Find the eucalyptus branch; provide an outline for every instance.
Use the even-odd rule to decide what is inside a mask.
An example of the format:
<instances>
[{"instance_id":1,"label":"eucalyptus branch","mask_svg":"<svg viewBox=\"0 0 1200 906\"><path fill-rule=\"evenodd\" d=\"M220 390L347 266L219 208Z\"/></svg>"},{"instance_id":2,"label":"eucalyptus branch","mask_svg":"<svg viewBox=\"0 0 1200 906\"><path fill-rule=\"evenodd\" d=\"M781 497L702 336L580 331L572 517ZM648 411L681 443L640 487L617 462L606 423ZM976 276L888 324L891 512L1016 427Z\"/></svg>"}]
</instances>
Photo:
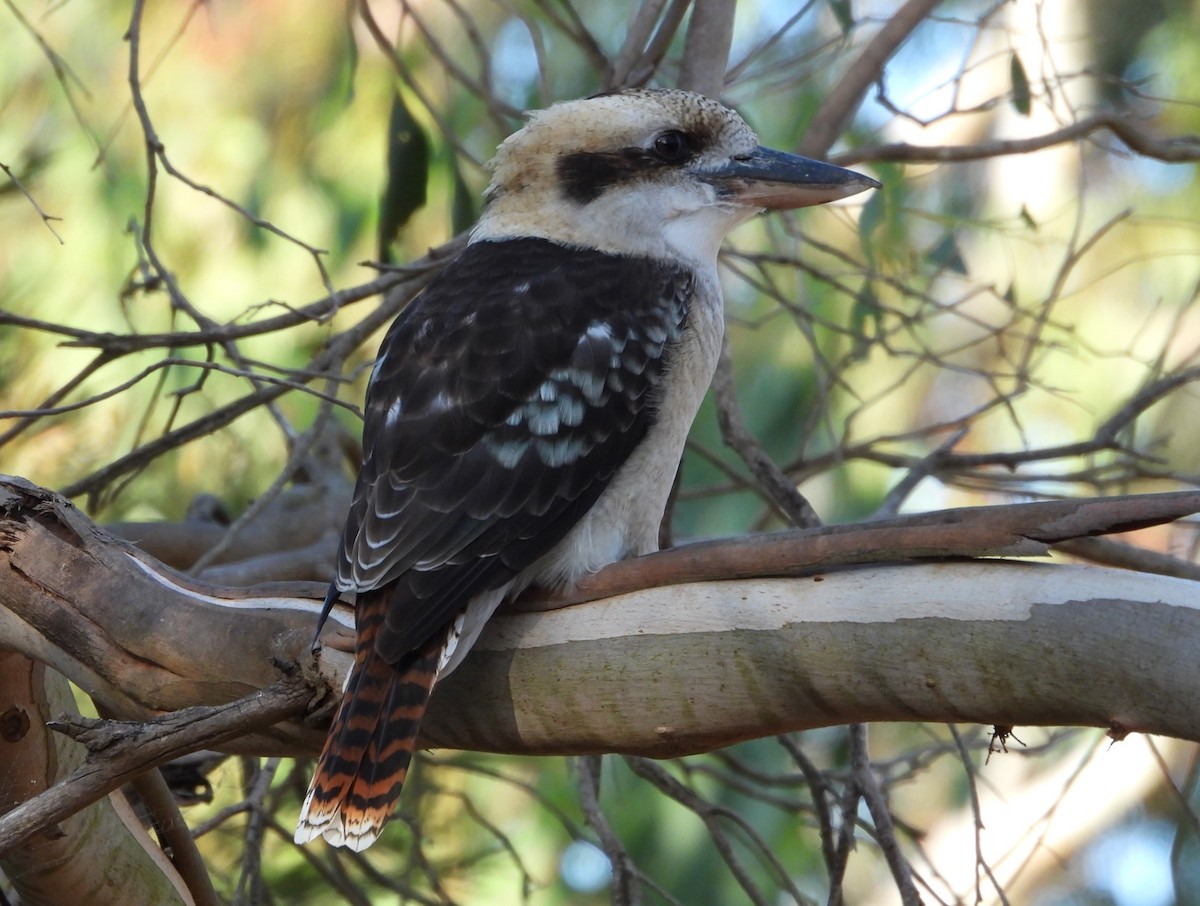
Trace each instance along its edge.
<instances>
[{"instance_id":1,"label":"eucalyptus branch","mask_svg":"<svg viewBox=\"0 0 1200 906\"><path fill-rule=\"evenodd\" d=\"M869 162L953 163L993 159L1004 156L1025 154L1090 138L1099 132L1109 131L1137 155L1169 163L1182 163L1200 160L1200 135L1165 137L1154 135L1131 116L1105 111L1090 115L1043 135L1017 139L994 139L966 144L935 146L923 146L901 143L857 147L832 156L831 160L847 166Z\"/></svg>"}]
</instances>

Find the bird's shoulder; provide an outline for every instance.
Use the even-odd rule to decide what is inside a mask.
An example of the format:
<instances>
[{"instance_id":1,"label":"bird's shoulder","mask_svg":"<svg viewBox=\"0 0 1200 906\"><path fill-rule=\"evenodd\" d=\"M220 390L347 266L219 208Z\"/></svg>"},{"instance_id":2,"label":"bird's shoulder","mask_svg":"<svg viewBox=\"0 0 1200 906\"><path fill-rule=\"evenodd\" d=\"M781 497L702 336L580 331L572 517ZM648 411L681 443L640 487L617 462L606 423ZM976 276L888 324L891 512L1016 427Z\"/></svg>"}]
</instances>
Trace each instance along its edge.
<instances>
[{"instance_id":1,"label":"bird's shoulder","mask_svg":"<svg viewBox=\"0 0 1200 906\"><path fill-rule=\"evenodd\" d=\"M486 433L502 428L520 410L544 427L535 410L564 394L591 409L604 410L629 384L639 405L640 384L655 377L655 366L685 326L695 277L687 267L673 262L616 255L557 244L547 240L526 238L472 243L402 312L384 340L368 392L366 435L381 431L410 438L428 452L459 453L479 442ZM390 464L402 468L403 456Z\"/></svg>"}]
</instances>

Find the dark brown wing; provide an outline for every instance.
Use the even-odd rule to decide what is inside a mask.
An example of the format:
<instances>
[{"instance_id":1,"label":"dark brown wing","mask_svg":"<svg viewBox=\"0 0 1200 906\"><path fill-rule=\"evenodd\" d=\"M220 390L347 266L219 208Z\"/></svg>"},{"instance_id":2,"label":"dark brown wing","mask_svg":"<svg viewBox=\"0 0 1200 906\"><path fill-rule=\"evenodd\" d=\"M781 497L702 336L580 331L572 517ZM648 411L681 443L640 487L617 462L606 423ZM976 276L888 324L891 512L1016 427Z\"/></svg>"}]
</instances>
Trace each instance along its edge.
<instances>
[{"instance_id":1,"label":"dark brown wing","mask_svg":"<svg viewBox=\"0 0 1200 906\"><path fill-rule=\"evenodd\" d=\"M476 594L503 585L547 551L583 516L653 423L656 394L670 350L684 328L692 286L691 273L663 262L576 249L537 239L472 243L397 319L383 343L367 397L363 462L340 552L336 583L342 591L362 592L394 585L376 648L390 664L422 646Z\"/></svg>"}]
</instances>

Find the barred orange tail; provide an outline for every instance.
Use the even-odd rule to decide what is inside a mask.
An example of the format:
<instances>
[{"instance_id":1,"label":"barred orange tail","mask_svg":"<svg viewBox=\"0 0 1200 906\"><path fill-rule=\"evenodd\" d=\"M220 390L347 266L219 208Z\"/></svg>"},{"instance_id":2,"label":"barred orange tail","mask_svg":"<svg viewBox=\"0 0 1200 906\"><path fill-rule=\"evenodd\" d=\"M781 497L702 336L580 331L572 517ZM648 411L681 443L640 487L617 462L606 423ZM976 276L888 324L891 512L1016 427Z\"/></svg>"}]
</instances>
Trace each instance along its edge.
<instances>
[{"instance_id":1,"label":"barred orange tail","mask_svg":"<svg viewBox=\"0 0 1200 906\"><path fill-rule=\"evenodd\" d=\"M358 640L356 658L302 809L294 839L303 844L321 835L330 844L360 851L371 845L381 832L400 795L417 741L419 727L434 685L447 633L439 632L427 644L396 665L387 664L375 650L375 639L385 614L387 593L364 593L357 602Z\"/></svg>"}]
</instances>

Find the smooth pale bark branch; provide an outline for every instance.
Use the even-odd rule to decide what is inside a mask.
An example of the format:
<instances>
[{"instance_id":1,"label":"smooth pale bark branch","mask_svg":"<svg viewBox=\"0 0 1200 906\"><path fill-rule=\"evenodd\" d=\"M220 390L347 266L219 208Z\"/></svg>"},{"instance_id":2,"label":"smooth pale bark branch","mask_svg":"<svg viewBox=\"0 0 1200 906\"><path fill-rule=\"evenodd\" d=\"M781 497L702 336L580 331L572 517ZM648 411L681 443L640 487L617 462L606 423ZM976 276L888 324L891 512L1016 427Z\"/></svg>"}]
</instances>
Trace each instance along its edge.
<instances>
[{"instance_id":1,"label":"smooth pale bark branch","mask_svg":"<svg viewBox=\"0 0 1200 906\"><path fill-rule=\"evenodd\" d=\"M548 612L500 614L464 666L439 686L423 729L426 745L518 753L623 752L665 756L714 748L747 738L852 721L923 720L1109 727L1117 735L1136 729L1200 741L1200 691L1193 679L1200 623L1194 582L1102 568L998 561L930 562L829 570L827 563L980 553L1036 554L1054 540L1164 521L1200 509L1200 492L948 511L857 526L687 547L614 568L620 585L642 568L645 588L577 605L534 601ZM272 658L304 660L319 604L320 586L229 589L188 581L100 531L65 500L13 479L0 490L0 638L6 646L54 666L121 718L144 719L191 705L225 703L267 686L278 677ZM225 743L226 751L294 755L318 752L324 729L293 719ZM338 606L329 625L317 668L338 689L352 648L352 613ZM687 582L715 572L738 580ZM592 581L602 588L608 569Z\"/></svg>"},{"instance_id":2,"label":"smooth pale bark branch","mask_svg":"<svg viewBox=\"0 0 1200 906\"><path fill-rule=\"evenodd\" d=\"M1200 597L1193 582L1093 567L990 561L856 568L803 579L747 580L672 586L542 614L501 617L473 655L439 690L455 707L438 709L424 732L426 743L457 746L469 735L472 747L506 751L518 739L525 751L558 752L623 751L660 756L708 750L743 739L853 721L941 721L1007 725L1081 725L1106 727L1117 737L1136 730L1200 741L1200 686L1196 682L1196 649L1200 641Z\"/></svg>"}]
</instances>

